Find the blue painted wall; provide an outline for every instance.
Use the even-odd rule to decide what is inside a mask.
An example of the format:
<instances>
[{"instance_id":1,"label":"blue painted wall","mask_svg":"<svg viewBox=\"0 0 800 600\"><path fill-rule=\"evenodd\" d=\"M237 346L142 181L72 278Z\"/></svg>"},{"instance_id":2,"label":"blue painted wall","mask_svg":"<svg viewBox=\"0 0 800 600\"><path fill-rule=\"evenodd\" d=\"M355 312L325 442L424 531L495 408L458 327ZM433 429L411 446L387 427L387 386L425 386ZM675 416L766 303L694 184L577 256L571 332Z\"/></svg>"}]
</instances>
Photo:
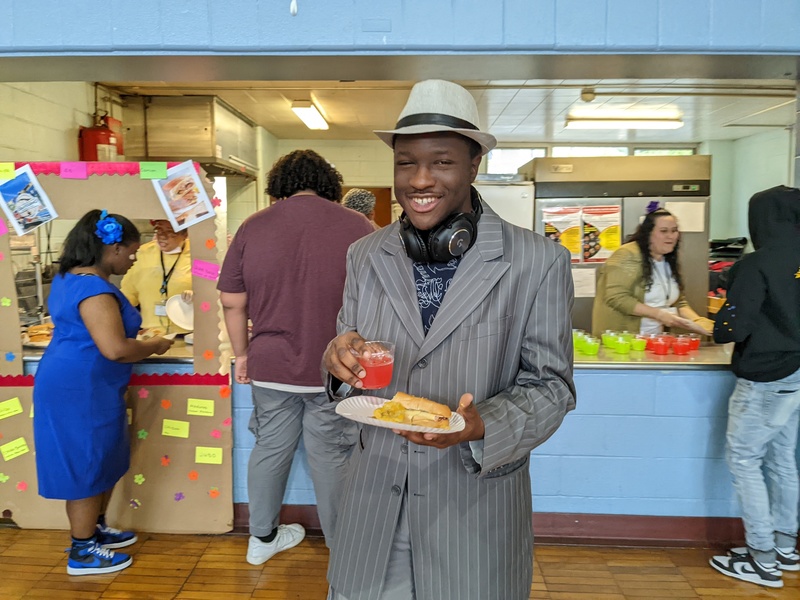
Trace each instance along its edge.
<instances>
[{"instance_id":1,"label":"blue painted wall","mask_svg":"<svg viewBox=\"0 0 800 600\"><path fill-rule=\"evenodd\" d=\"M738 517L739 511L724 456L727 402L736 380L728 371L609 371L579 370L576 374L579 407L567 416L562 426L551 439L533 453L531 468L534 512L668 516ZM253 438L247 428L251 406L249 386L236 385L234 389L234 502L247 502L246 471ZM316 504L302 446L295 458L284 500L285 504Z\"/></svg>"},{"instance_id":2,"label":"blue painted wall","mask_svg":"<svg viewBox=\"0 0 800 600\"><path fill-rule=\"evenodd\" d=\"M298 0L299 12L294 18L289 13L289 0L113 0L100 4L91 0L8 0L3 3L3 25L0 29L0 53L26 54L115 53L153 54L264 53L412 53L446 51L482 52L513 51L571 53L668 52L725 53L800 53L800 0L338 0Z\"/></svg>"}]
</instances>

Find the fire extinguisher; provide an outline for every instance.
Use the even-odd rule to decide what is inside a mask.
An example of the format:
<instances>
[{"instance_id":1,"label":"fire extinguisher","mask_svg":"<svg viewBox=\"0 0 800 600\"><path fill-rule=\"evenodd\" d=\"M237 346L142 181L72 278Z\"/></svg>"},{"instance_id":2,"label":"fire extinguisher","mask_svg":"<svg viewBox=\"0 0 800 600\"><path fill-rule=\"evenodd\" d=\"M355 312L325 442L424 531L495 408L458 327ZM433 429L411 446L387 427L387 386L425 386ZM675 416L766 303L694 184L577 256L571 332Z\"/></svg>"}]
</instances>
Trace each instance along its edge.
<instances>
[{"instance_id":1,"label":"fire extinguisher","mask_svg":"<svg viewBox=\"0 0 800 600\"><path fill-rule=\"evenodd\" d=\"M121 133L113 131L110 125L122 125L119 121L111 118L106 115L102 116L95 114L94 119L95 124L91 127L80 127L79 134L79 156L81 161L117 161L121 144Z\"/></svg>"}]
</instances>

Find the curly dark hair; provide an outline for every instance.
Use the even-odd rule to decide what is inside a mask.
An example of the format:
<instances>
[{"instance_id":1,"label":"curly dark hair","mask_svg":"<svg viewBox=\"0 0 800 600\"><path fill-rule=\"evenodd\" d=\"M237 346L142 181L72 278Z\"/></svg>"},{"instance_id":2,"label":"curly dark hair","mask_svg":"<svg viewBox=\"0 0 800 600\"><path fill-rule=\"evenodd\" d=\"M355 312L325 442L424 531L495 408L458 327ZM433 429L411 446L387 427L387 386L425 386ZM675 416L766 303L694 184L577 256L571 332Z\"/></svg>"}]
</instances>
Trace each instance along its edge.
<instances>
[{"instance_id":1,"label":"curly dark hair","mask_svg":"<svg viewBox=\"0 0 800 600\"><path fill-rule=\"evenodd\" d=\"M321 197L337 202L341 199L343 178L337 169L312 149L294 151L280 158L273 166L268 175L267 194L274 198L281 199L287 198L303 190L311 190Z\"/></svg>"},{"instance_id":2,"label":"curly dark hair","mask_svg":"<svg viewBox=\"0 0 800 600\"><path fill-rule=\"evenodd\" d=\"M72 268L92 266L100 262L104 252L105 245L95 232L98 222L101 218L101 210L95 209L88 212L82 217L68 234L63 245L59 266L59 271L61 275L68 273ZM119 243L125 247L140 241L140 233L134 224L122 215L110 213L106 216L115 218L122 227L122 238Z\"/></svg>"},{"instance_id":3,"label":"curly dark hair","mask_svg":"<svg viewBox=\"0 0 800 600\"><path fill-rule=\"evenodd\" d=\"M636 231L627 238L626 242L636 242L641 251L643 275L647 292L651 289L653 282L653 277L651 257L649 245L651 233L655 227L656 220L661 217L674 217L674 215L665 209L658 209L647 214L641 224L637 227ZM678 285L680 290L684 290L683 282L678 263L678 255L680 244L680 239L679 237L672 251L664 256Z\"/></svg>"}]
</instances>

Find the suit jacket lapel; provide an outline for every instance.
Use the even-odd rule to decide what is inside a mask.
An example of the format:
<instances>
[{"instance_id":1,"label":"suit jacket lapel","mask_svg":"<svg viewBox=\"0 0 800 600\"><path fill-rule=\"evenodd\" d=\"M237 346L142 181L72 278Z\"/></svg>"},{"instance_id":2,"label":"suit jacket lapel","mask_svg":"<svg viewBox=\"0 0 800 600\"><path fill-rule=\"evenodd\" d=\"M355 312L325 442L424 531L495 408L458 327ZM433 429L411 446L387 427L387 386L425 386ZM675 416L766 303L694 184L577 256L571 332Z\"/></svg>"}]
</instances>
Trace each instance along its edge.
<instances>
[{"instance_id":1,"label":"suit jacket lapel","mask_svg":"<svg viewBox=\"0 0 800 600\"><path fill-rule=\"evenodd\" d=\"M371 254L370 259L380 284L384 289L399 319L417 346L421 346L425 338L417 297L414 278L411 268L411 264L404 251L398 235L389 235L381 245L386 254Z\"/></svg>"},{"instance_id":2,"label":"suit jacket lapel","mask_svg":"<svg viewBox=\"0 0 800 600\"><path fill-rule=\"evenodd\" d=\"M507 262L496 260L503 256L502 220L484 204L484 212L479 223L479 233L475 246L466 253L459 266L433 323L420 348L419 357L429 353L445 340L486 297L510 266Z\"/></svg>"}]
</instances>

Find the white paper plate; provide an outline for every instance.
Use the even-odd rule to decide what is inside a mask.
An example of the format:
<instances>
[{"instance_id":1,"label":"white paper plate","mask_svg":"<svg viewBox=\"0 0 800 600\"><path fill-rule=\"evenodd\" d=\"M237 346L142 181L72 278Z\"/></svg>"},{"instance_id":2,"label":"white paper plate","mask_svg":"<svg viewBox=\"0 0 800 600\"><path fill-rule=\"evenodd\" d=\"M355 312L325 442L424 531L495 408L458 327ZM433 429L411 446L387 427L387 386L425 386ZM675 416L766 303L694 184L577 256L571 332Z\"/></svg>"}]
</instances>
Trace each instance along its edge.
<instances>
[{"instance_id":1,"label":"white paper plate","mask_svg":"<svg viewBox=\"0 0 800 600\"><path fill-rule=\"evenodd\" d=\"M339 402L335 409L336 413L349 419L366 424L384 428L425 433L454 433L464 429L465 423L462 416L454 411L451 415L449 429L442 429L390 422L377 419L372 416L376 408L389 400L373 396L362 395L348 398Z\"/></svg>"},{"instance_id":2,"label":"white paper plate","mask_svg":"<svg viewBox=\"0 0 800 600\"><path fill-rule=\"evenodd\" d=\"M193 330L193 304L184 302L181 298L180 293L169 298L166 302L166 312L169 319L179 327L186 330Z\"/></svg>"},{"instance_id":3,"label":"white paper plate","mask_svg":"<svg viewBox=\"0 0 800 600\"><path fill-rule=\"evenodd\" d=\"M188 333L183 338L185 343L189 345L193 345L193 333Z\"/></svg>"}]
</instances>

